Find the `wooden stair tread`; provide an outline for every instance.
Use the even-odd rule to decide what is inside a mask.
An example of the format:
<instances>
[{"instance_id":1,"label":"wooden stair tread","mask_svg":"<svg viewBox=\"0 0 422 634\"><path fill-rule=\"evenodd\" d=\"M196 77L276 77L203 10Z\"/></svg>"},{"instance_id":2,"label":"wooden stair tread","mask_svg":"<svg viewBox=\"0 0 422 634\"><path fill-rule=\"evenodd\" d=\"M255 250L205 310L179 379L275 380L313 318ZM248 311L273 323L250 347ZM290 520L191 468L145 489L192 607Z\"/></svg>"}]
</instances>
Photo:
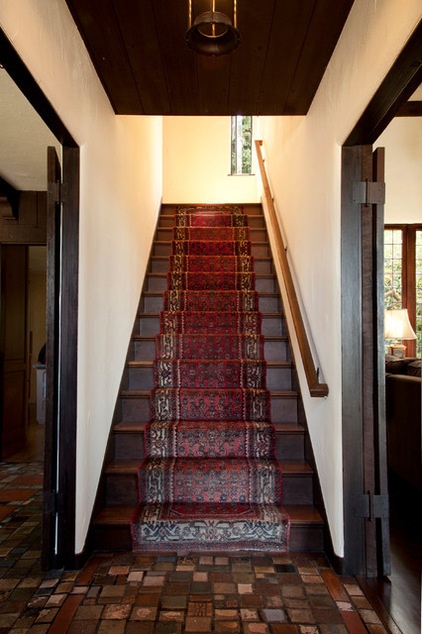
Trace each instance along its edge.
<instances>
[{"instance_id":1,"label":"wooden stair tread","mask_svg":"<svg viewBox=\"0 0 422 634\"><path fill-rule=\"evenodd\" d=\"M287 335L265 335L265 342L273 342L284 341L282 342L288 341L288 339ZM134 334L133 336L132 334L132 339L137 341L142 340L153 340L154 342L156 335L146 335Z\"/></svg>"},{"instance_id":2,"label":"wooden stair tread","mask_svg":"<svg viewBox=\"0 0 422 634\"><path fill-rule=\"evenodd\" d=\"M114 425L113 430L114 433L141 433L144 431L147 424L146 422L131 422L129 423L121 422Z\"/></svg>"},{"instance_id":3,"label":"wooden stair tread","mask_svg":"<svg viewBox=\"0 0 422 634\"><path fill-rule=\"evenodd\" d=\"M132 422L128 423L124 422L120 422L115 424L113 428L113 432L130 433L138 433L144 431L145 427L148 424L145 422ZM304 434L305 430L303 426L299 424L295 423L278 423L274 425L277 434L285 435L288 434Z\"/></svg>"},{"instance_id":4,"label":"wooden stair tread","mask_svg":"<svg viewBox=\"0 0 422 634\"><path fill-rule=\"evenodd\" d=\"M284 423L273 423L277 434L305 434L305 428L300 424L296 423L282 422Z\"/></svg>"},{"instance_id":5,"label":"wooden stair tread","mask_svg":"<svg viewBox=\"0 0 422 634\"><path fill-rule=\"evenodd\" d=\"M158 290L159 291L145 289L147 290L143 291L143 296L153 297L157 297L158 296L162 297L164 291ZM278 291L258 291L260 297L280 297L280 292ZM204 290L201 292L214 292L212 291L208 291Z\"/></svg>"},{"instance_id":6,"label":"wooden stair tread","mask_svg":"<svg viewBox=\"0 0 422 634\"><path fill-rule=\"evenodd\" d=\"M95 524L112 525L127 525L130 521L135 510L133 506L119 506L111 506L105 507L98 512L95 516L94 521Z\"/></svg>"},{"instance_id":7,"label":"wooden stair tread","mask_svg":"<svg viewBox=\"0 0 422 634\"><path fill-rule=\"evenodd\" d=\"M136 390L126 389L120 391L120 397L128 399L133 398L150 398L150 390ZM271 390L271 395L277 398L298 398L299 396L297 391L291 390L277 391L279 390ZM185 391L189 389L195 390L197 388L181 388ZM173 389L179 389L178 387Z\"/></svg>"},{"instance_id":8,"label":"wooden stair tread","mask_svg":"<svg viewBox=\"0 0 422 634\"><path fill-rule=\"evenodd\" d=\"M285 475L307 475L313 473L313 470L309 463L305 461L295 460L279 460L282 470Z\"/></svg>"},{"instance_id":9,"label":"wooden stair tread","mask_svg":"<svg viewBox=\"0 0 422 634\"><path fill-rule=\"evenodd\" d=\"M132 360L127 362L128 367L137 368L149 368L153 367L154 361ZM268 368L272 369L277 368L290 368L294 365L292 361L267 361L266 363Z\"/></svg>"},{"instance_id":10,"label":"wooden stair tread","mask_svg":"<svg viewBox=\"0 0 422 634\"><path fill-rule=\"evenodd\" d=\"M292 524L296 524L315 523L323 524L323 518L315 507L311 505L283 505L290 518Z\"/></svg>"},{"instance_id":11,"label":"wooden stair tread","mask_svg":"<svg viewBox=\"0 0 422 634\"><path fill-rule=\"evenodd\" d=\"M117 525L124 526L129 524L136 507L130 506L118 505L105 507L98 512L94 519L95 524L110 525ZM296 525L301 524L315 523L322 524L323 520L317 509L311 505L284 505L285 510L289 515L292 524Z\"/></svg>"},{"instance_id":12,"label":"wooden stair tread","mask_svg":"<svg viewBox=\"0 0 422 634\"><path fill-rule=\"evenodd\" d=\"M166 278L169 272L170 271L164 272L166 271L160 272L155 272L147 271L146 276L151 277ZM254 274L256 278L269 278L273 279L277 276L276 275L275 273L257 273L255 272ZM207 273L214 274L214 271L204 271ZM236 272L239 274L242 272ZM248 274L247 271L246 274ZM189 273L184 273L187 274Z\"/></svg>"},{"instance_id":13,"label":"wooden stair tread","mask_svg":"<svg viewBox=\"0 0 422 634\"><path fill-rule=\"evenodd\" d=\"M153 312L146 312L139 309L137 316L139 318L159 318L161 312L165 311ZM260 311L263 319L283 319L285 315L281 312L270 313ZM206 311L209 312L221 312L219 311ZM254 310L250 312L255 312ZM168 311L171 312L173 311Z\"/></svg>"},{"instance_id":14,"label":"wooden stair tread","mask_svg":"<svg viewBox=\"0 0 422 634\"><path fill-rule=\"evenodd\" d=\"M143 458L135 460L117 460L108 464L105 471L110 474L136 474ZM312 467L306 461L294 460L279 460L278 461L281 467L282 471L285 475L308 475L313 473Z\"/></svg>"}]
</instances>

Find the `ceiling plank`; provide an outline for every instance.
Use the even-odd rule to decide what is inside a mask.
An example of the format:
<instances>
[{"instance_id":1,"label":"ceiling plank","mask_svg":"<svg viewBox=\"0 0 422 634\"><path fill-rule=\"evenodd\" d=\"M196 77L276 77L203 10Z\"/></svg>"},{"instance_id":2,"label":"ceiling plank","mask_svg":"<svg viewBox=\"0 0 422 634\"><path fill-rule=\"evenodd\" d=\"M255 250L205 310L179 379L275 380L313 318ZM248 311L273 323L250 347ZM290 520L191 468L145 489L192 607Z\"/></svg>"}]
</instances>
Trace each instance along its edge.
<instances>
[{"instance_id":1,"label":"ceiling plank","mask_svg":"<svg viewBox=\"0 0 422 634\"><path fill-rule=\"evenodd\" d=\"M229 109L230 114L250 115L259 113L257 105L259 101L261 78L265 64L268 38L270 33L274 8L277 0L261 0L258 12L254 3L238 3L238 28L241 34L241 42L239 48L232 54L232 68L230 80Z\"/></svg>"},{"instance_id":2,"label":"ceiling plank","mask_svg":"<svg viewBox=\"0 0 422 634\"><path fill-rule=\"evenodd\" d=\"M212 57L199 55L194 53L195 57L199 105L199 111L201 115L227 115L229 111L228 105L229 97L231 68L233 59L232 55L225 55L218 57Z\"/></svg>"},{"instance_id":3,"label":"ceiling plank","mask_svg":"<svg viewBox=\"0 0 422 634\"><path fill-rule=\"evenodd\" d=\"M290 109L286 108L297 65L298 57L302 50L316 0L304 0L298 3L286 3L276 2L267 51L265 67L263 73L257 114L306 114L298 108Z\"/></svg>"},{"instance_id":4,"label":"ceiling plank","mask_svg":"<svg viewBox=\"0 0 422 634\"><path fill-rule=\"evenodd\" d=\"M156 25L156 30L160 46L162 60L171 107L171 114L200 114L199 101L195 64L195 54L185 45L185 36L188 26L188 3L184 0L153 0L154 17Z\"/></svg>"},{"instance_id":5,"label":"ceiling plank","mask_svg":"<svg viewBox=\"0 0 422 634\"><path fill-rule=\"evenodd\" d=\"M111 0L65 0L78 27L93 62L95 68L115 112L127 114L141 114L145 113L140 97L136 89L136 85L128 59Z\"/></svg>"},{"instance_id":6,"label":"ceiling plank","mask_svg":"<svg viewBox=\"0 0 422 634\"><path fill-rule=\"evenodd\" d=\"M153 0L142 2L128 2L128 0L113 0L113 4L136 87L142 103L144 111L150 114L169 114L171 109L164 70L162 65L161 54L155 24L152 4Z\"/></svg>"},{"instance_id":7,"label":"ceiling plank","mask_svg":"<svg viewBox=\"0 0 422 634\"><path fill-rule=\"evenodd\" d=\"M188 25L188 0L66 0L81 33L100 79L116 113L121 114L223 115L240 114L305 115L309 107L354 0L262 0L258 2L237 2L238 25L242 42L234 53L217 58L199 56L186 46L185 36ZM217 0L217 9L226 11L232 0ZM208 10L210 0L192 0L203 10Z\"/></svg>"},{"instance_id":8,"label":"ceiling plank","mask_svg":"<svg viewBox=\"0 0 422 634\"><path fill-rule=\"evenodd\" d=\"M300 53L297 66L286 103L285 114L303 114L307 113L323 76L351 8L354 0L316 0L308 30L303 40L303 47Z\"/></svg>"}]
</instances>

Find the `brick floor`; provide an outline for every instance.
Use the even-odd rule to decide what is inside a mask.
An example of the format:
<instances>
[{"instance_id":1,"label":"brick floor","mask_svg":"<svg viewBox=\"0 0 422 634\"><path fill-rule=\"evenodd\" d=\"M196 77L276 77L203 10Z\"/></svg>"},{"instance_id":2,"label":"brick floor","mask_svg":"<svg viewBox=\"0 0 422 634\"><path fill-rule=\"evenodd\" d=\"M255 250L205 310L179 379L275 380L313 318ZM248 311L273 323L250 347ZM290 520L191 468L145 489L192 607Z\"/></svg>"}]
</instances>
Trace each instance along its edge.
<instances>
[{"instance_id":1,"label":"brick floor","mask_svg":"<svg viewBox=\"0 0 422 634\"><path fill-rule=\"evenodd\" d=\"M0 463L0 633L69 634L198 634L206 632L254 634L351 634L387 632L355 579L338 577L322 554L291 553L274 555L255 553L191 555L182 557L172 554L97 553L93 555L82 570L43 572L40 567L42 463Z\"/></svg>"}]
</instances>

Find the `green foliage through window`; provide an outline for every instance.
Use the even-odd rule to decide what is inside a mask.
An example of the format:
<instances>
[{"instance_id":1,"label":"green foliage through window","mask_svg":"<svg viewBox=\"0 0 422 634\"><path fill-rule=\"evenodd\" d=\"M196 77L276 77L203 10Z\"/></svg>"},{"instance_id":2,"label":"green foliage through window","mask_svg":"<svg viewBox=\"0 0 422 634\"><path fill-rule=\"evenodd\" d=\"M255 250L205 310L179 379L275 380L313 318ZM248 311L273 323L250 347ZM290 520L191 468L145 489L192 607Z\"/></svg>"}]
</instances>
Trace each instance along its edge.
<instances>
[{"instance_id":1,"label":"green foliage through window","mask_svg":"<svg viewBox=\"0 0 422 634\"><path fill-rule=\"evenodd\" d=\"M417 356L422 357L422 230L416 230L416 252L415 257L416 279L416 333L418 338L417 341Z\"/></svg>"},{"instance_id":2,"label":"green foliage through window","mask_svg":"<svg viewBox=\"0 0 422 634\"><path fill-rule=\"evenodd\" d=\"M402 308L402 231L394 229L386 229L384 232L384 287L385 309L398 309Z\"/></svg>"},{"instance_id":3,"label":"green foliage through window","mask_svg":"<svg viewBox=\"0 0 422 634\"><path fill-rule=\"evenodd\" d=\"M251 174L252 168L252 116L243 116L240 115L231 117L231 175Z\"/></svg>"}]
</instances>

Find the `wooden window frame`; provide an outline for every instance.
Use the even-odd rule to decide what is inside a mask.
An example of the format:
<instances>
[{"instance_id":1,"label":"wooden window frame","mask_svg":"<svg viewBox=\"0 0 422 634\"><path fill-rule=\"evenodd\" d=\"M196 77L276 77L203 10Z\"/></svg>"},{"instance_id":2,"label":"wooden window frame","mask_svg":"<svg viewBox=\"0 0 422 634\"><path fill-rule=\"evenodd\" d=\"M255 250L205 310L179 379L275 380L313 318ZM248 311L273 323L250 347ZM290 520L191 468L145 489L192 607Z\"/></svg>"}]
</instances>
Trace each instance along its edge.
<instances>
[{"instance_id":1,"label":"wooden window frame","mask_svg":"<svg viewBox=\"0 0 422 634\"><path fill-rule=\"evenodd\" d=\"M384 226L384 230L400 230L402 233L402 308L407 308L410 322L416 332L416 231L422 231L422 224L395 224L389 223ZM406 355L412 357L416 357L416 341L411 340L406 343L407 348Z\"/></svg>"},{"instance_id":2,"label":"wooden window frame","mask_svg":"<svg viewBox=\"0 0 422 634\"><path fill-rule=\"evenodd\" d=\"M230 122L231 135L230 152L230 176L248 176L252 175L253 146L253 116L247 115L232 115ZM233 164L233 143L235 147L235 156L237 157L238 144L240 143L239 138L242 138L242 135L239 136L237 132L237 127L238 119L246 117L246 116L250 116L251 121L251 125L250 166L250 170L246 172L238 171L238 163L236 158L234 166ZM235 125L232 124L235 122ZM235 130L235 133L232 132Z\"/></svg>"}]
</instances>

